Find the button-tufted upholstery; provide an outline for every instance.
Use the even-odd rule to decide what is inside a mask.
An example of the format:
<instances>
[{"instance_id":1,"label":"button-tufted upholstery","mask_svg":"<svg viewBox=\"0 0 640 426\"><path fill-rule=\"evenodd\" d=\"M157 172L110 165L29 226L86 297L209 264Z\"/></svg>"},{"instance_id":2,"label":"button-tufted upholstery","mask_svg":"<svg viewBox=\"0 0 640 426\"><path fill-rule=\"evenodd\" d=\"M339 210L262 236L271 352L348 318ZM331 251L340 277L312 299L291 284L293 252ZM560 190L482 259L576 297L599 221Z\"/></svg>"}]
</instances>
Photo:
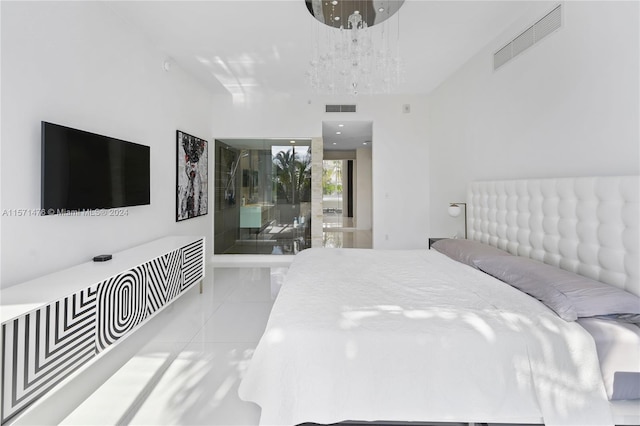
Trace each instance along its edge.
<instances>
[{"instance_id":1,"label":"button-tufted upholstery","mask_svg":"<svg viewBox=\"0 0 640 426\"><path fill-rule=\"evenodd\" d=\"M640 296L640 176L635 176L612 177L590 177L474 182L468 186L468 238L490 244L517 255L529 257L621 288Z\"/></svg>"}]
</instances>

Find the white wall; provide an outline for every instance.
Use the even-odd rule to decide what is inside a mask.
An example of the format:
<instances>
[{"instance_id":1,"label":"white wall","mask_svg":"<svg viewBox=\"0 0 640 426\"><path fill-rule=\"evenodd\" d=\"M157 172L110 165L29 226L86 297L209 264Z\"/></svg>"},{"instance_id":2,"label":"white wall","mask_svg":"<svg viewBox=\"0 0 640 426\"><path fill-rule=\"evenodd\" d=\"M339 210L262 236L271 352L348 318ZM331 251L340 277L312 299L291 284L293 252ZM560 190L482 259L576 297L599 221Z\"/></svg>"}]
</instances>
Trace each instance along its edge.
<instances>
[{"instance_id":1,"label":"white wall","mask_svg":"<svg viewBox=\"0 0 640 426\"><path fill-rule=\"evenodd\" d=\"M357 164L355 184L357 186L356 199L356 203L357 208L356 215L356 224L358 229L365 230L371 229L372 225L372 150L369 148L359 148L357 151ZM410 204L405 202L405 205Z\"/></svg>"},{"instance_id":2,"label":"white wall","mask_svg":"<svg viewBox=\"0 0 640 426\"><path fill-rule=\"evenodd\" d=\"M111 253L170 234L194 234L207 236L207 249L211 254L212 214L175 224L175 131L179 129L210 141L212 99L192 78L176 67L166 73L161 67L165 57L132 28L124 23L103 4L94 2L1 2L2 105L1 156L2 193L0 209L40 209L40 121L48 121L151 146L151 205L130 207L126 217L1 216L1 286L5 287L89 260L96 254ZM210 170L213 164L210 147Z\"/></svg>"},{"instance_id":3,"label":"white wall","mask_svg":"<svg viewBox=\"0 0 640 426\"><path fill-rule=\"evenodd\" d=\"M563 2L563 27L494 72L492 65L492 54L551 9L532 13L516 23L493 43L480 52L431 94L429 99L430 181L431 197L430 218L432 237L449 236L456 232L463 233L463 220L450 218L446 211L449 202L465 201L467 183L475 180L520 178L636 174L640 173L639 100L639 2L571 2Z\"/></svg>"},{"instance_id":4,"label":"white wall","mask_svg":"<svg viewBox=\"0 0 640 426\"><path fill-rule=\"evenodd\" d=\"M349 97L343 99L315 97L311 99L297 96L273 97L266 99L247 99L243 102L235 101L230 97L214 97L214 126L212 132L215 138L292 137L317 137L322 135L322 122L336 119L373 122L372 172L373 184L373 247L381 249L422 248L427 246L428 228L428 194L429 190L427 160L428 149L426 135L426 96L392 96L381 95ZM324 113L324 103L357 103L358 113ZM411 104L411 113L402 113L402 104Z\"/></svg>"}]
</instances>

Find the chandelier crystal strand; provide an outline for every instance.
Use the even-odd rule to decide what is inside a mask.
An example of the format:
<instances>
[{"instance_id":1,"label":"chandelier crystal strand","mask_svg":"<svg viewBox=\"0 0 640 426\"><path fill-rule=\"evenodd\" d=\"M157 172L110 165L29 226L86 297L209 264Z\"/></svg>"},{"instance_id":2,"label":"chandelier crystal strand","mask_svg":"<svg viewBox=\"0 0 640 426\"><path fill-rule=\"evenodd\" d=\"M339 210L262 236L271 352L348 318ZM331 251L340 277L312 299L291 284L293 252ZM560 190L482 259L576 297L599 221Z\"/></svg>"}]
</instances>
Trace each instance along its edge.
<instances>
[{"instance_id":1,"label":"chandelier crystal strand","mask_svg":"<svg viewBox=\"0 0 640 426\"><path fill-rule=\"evenodd\" d=\"M330 27L316 21L313 34L313 56L307 73L312 87L316 92L324 94L360 94L390 93L399 84L400 62L398 55L399 35L399 23L398 27L398 37L394 40L389 26L391 19L369 28L358 11L349 16L348 22L342 24L339 29Z\"/></svg>"}]
</instances>

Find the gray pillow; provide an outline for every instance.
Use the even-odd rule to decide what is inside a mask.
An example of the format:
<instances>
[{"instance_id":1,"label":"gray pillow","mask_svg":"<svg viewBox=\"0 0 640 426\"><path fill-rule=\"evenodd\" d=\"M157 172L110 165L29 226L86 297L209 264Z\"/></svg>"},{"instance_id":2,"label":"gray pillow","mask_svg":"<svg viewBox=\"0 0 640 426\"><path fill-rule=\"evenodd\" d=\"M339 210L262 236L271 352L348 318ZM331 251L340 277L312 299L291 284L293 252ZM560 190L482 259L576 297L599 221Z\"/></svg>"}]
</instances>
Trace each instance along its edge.
<instances>
[{"instance_id":1,"label":"gray pillow","mask_svg":"<svg viewBox=\"0 0 640 426\"><path fill-rule=\"evenodd\" d=\"M579 317L585 317L640 314L640 298L619 288L596 281L559 268L530 259L516 256L508 257L488 257L476 260L476 266L481 270L513 286L543 302L565 320L572 321Z\"/></svg>"},{"instance_id":2,"label":"gray pillow","mask_svg":"<svg viewBox=\"0 0 640 426\"><path fill-rule=\"evenodd\" d=\"M512 256L508 253L495 247L476 241L464 239L445 239L434 242L431 247L440 252L455 260L473 267L477 268L474 261L487 257L500 256Z\"/></svg>"},{"instance_id":3,"label":"gray pillow","mask_svg":"<svg viewBox=\"0 0 640 426\"><path fill-rule=\"evenodd\" d=\"M611 400L627 400L640 399L640 372L626 372L618 371L614 373L614 386Z\"/></svg>"},{"instance_id":4,"label":"gray pillow","mask_svg":"<svg viewBox=\"0 0 640 426\"><path fill-rule=\"evenodd\" d=\"M618 314L600 315L596 316L596 318L626 323L635 324L640 326L640 314L621 313L623 314Z\"/></svg>"}]
</instances>

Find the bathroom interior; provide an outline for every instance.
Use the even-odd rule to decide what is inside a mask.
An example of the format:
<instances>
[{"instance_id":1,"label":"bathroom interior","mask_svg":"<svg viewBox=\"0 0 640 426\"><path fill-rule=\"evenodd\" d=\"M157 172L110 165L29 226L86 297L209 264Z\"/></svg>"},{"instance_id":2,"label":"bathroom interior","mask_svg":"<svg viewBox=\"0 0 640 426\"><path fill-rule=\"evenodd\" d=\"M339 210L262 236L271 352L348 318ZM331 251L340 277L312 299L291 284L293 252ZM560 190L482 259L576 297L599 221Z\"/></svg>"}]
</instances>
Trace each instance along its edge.
<instances>
[{"instance_id":1,"label":"bathroom interior","mask_svg":"<svg viewBox=\"0 0 640 426\"><path fill-rule=\"evenodd\" d=\"M215 141L215 175L214 254L294 254L311 246L311 139L225 139Z\"/></svg>"}]
</instances>

